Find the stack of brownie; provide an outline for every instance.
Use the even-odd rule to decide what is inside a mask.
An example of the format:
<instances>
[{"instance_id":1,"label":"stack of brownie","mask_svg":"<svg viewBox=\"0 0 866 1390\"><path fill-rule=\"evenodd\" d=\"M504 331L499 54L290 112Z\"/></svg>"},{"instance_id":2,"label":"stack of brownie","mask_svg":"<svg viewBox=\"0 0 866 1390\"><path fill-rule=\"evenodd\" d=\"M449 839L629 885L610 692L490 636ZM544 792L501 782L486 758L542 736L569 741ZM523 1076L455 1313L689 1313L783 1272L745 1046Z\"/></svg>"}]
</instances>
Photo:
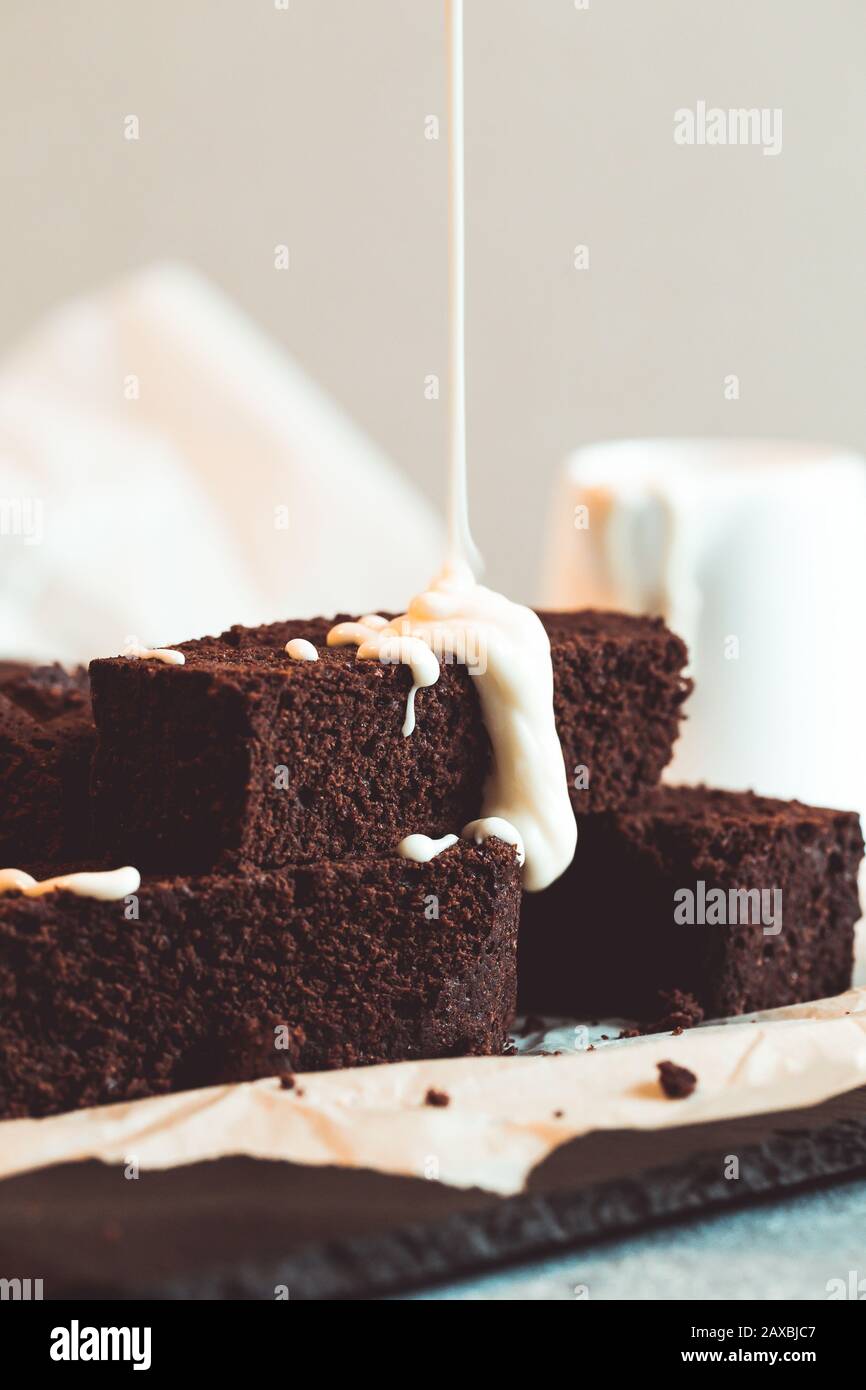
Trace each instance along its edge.
<instances>
[{"instance_id":1,"label":"stack of brownie","mask_svg":"<svg viewBox=\"0 0 866 1390\"><path fill-rule=\"evenodd\" d=\"M502 1051L516 1003L521 880L513 846L460 842L424 865L401 859L394 848L407 833L441 836L478 816L491 754L474 683L460 666L444 665L439 683L417 694L417 730L407 739L401 731L411 674L405 667L357 660L354 648L326 648L329 619L244 628L179 645L184 665L124 657L92 662L88 681L58 669L0 668L0 760L7 790L0 816L3 863L43 876L63 869L134 864L143 874L140 892L122 902L102 902L61 891L33 898L13 892L0 896L0 1115L36 1114L278 1072ZM714 1015L835 993L849 981L861 837L856 817L736 794L659 787L688 691L685 647L659 620L580 611L542 616L552 644L556 716L580 836L574 865L552 889L524 897L520 955L521 994L534 1011L648 1013L662 991L684 991ZM719 889L781 889L785 909L781 928L676 924L673 895L700 882ZM292 662L284 645L299 636L316 645L318 661Z\"/></svg>"}]
</instances>

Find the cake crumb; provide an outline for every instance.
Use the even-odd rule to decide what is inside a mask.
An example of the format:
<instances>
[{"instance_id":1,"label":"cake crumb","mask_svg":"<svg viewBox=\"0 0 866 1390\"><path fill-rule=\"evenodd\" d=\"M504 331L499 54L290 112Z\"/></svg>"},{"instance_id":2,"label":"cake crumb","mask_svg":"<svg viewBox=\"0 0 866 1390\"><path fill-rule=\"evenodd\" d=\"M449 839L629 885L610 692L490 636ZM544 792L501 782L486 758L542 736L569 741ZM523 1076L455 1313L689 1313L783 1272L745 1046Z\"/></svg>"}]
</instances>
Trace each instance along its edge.
<instances>
[{"instance_id":1,"label":"cake crumb","mask_svg":"<svg viewBox=\"0 0 866 1390\"><path fill-rule=\"evenodd\" d=\"M671 991L659 991L659 998L666 1011L656 1020L644 1024L640 1030L644 1035L671 1031L680 1031L697 1026L704 1020L704 1010L692 994L675 989Z\"/></svg>"},{"instance_id":2,"label":"cake crumb","mask_svg":"<svg viewBox=\"0 0 866 1390\"><path fill-rule=\"evenodd\" d=\"M553 1118L558 1119L562 1118L565 1112L560 1109L553 1111Z\"/></svg>"},{"instance_id":3,"label":"cake crumb","mask_svg":"<svg viewBox=\"0 0 866 1390\"><path fill-rule=\"evenodd\" d=\"M693 1093L697 1085L697 1077L693 1072L670 1061L662 1061L657 1064L661 1089L668 1098L675 1099L687 1098Z\"/></svg>"},{"instance_id":4,"label":"cake crumb","mask_svg":"<svg viewBox=\"0 0 866 1390\"><path fill-rule=\"evenodd\" d=\"M425 1105L440 1108L447 1107L450 1103L451 1098L446 1092L433 1088L429 1088L425 1096Z\"/></svg>"},{"instance_id":5,"label":"cake crumb","mask_svg":"<svg viewBox=\"0 0 866 1390\"><path fill-rule=\"evenodd\" d=\"M295 1078L293 1073L287 1073L280 1076L280 1087L284 1090L291 1090L295 1089Z\"/></svg>"}]
</instances>

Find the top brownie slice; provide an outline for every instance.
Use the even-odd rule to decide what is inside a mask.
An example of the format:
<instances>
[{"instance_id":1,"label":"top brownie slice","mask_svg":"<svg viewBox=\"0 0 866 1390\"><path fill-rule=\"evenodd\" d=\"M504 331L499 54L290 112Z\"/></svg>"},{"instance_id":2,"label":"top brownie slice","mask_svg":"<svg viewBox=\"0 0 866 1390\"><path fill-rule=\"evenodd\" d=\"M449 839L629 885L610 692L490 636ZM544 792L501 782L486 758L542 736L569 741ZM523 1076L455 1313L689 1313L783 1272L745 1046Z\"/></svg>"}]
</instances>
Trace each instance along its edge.
<instances>
[{"instance_id":1,"label":"top brownie slice","mask_svg":"<svg viewBox=\"0 0 866 1390\"><path fill-rule=\"evenodd\" d=\"M141 868L191 873L243 864L268 867L391 849L404 835L416 832L438 835L455 830L478 815L491 752L473 680L463 667L444 664L438 683L417 693L417 729L406 739L401 731L411 679L408 667L358 659L355 647L327 648L326 635L336 618L282 622L177 644L186 658L183 667L121 657L94 661L90 669L98 741L93 786L99 841L113 858L133 862ZM670 756L688 683L681 676L686 648L658 620L585 612L541 615L551 638L555 684L555 710L575 812L615 808L657 781ZM317 662L293 662L284 652L286 641L303 636L318 648Z\"/></svg>"},{"instance_id":2,"label":"top brownie slice","mask_svg":"<svg viewBox=\"0 0 866 1390\"><path fill-rule=\"evenodd\" d=\"M90 827L89 794L90 763L95 742L87 675L83 668L68 672L60 665L33 667L18 663L0 662L0 780L4 789L0 811L0 867L28 867L39 862L73 860L88 852Z\"/></svg>"}]
</instances>

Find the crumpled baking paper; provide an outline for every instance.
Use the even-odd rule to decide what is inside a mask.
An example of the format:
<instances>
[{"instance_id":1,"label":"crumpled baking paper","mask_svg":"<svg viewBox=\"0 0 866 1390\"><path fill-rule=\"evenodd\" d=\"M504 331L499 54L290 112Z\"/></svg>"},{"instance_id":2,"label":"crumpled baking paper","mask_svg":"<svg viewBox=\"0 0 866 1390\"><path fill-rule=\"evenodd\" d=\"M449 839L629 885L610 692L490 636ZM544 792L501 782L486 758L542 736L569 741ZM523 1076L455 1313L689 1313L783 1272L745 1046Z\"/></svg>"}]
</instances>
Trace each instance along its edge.
<instances>
[{"instance_id":1,"label":"crumpled baking paper","mask_svg":"<svg viewBox=\"0 0 866 1390\"><path fill-rule=\"evenodd\" d=\"M96 1158L108 1164L137 1163L141 1171L239 1154L316 1165L351 1166L442 1181L459 1188L479 1187L505 1196L521 1192L532 1169L563 1142L597 1129L657 1129L812 1106L866 1083L866 987L833 998L672 1034L616 1040L617 1024L588 1028L565 1021L519 1041L520 1055L403 1063L298 1076L293 1089L283 1089L278 1078L212 1088L93 1109L40 1120L13 1120L0 1123L0 1177L64 1162ZM697 1075L697 1090L686 1100L668 1100L658 1084L657 1063L665 1059L687 1067ZM430 1089L447 1094L447 1106L425 1104Z\"/></svg>"}]
</instances>

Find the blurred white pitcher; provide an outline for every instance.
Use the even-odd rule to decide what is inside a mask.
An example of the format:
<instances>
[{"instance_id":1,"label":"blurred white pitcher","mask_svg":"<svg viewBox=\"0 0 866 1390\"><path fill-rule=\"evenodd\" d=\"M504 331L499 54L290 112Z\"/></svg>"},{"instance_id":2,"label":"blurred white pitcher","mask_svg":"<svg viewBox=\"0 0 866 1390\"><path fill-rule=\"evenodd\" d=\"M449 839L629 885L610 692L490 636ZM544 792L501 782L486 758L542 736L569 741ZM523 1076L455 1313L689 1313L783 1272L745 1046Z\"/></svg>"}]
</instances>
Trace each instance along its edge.
<instances>
[{"instance_id":1,"label":"blurred white pitcher","mask_svg":"<svg viewBox=\"0 0 866 1390\"><path fill-rule=\"evenodd\" d=\"M860 456L827 446L777 441L660 439L601 443L580 450L568 460L556 489L544 600L551 607L588 606L662 615L689 645L695 688L669 779L740 788L866 812L866 621L866 462Z\"/></svg>"}]
</instances>

